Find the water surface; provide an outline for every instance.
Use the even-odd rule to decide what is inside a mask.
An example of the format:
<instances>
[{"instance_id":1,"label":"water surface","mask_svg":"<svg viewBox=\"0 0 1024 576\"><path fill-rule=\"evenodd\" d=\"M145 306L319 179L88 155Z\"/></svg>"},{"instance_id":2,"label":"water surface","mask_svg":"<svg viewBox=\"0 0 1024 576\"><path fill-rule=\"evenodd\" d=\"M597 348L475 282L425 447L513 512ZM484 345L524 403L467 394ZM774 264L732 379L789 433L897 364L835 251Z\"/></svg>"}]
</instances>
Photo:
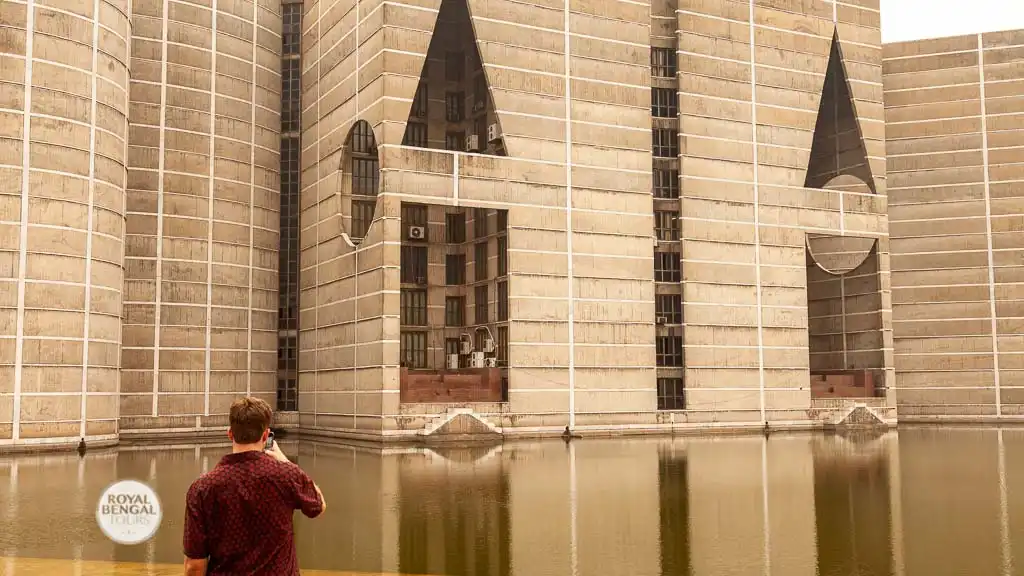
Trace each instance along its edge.
<instances>
[{"instance_id":1,"label":"water surface","mask_svg":"<svg viewBox=\"0 0 1024 576\"><path fill-rule=\"evenodd\" d=\"M441 575L594 576L988 576L1024 574L1024 429L906 428L880 436L855 438L817 434L716 438L650 438L512 443L493 448L376 450L327 444L285 442L281 444L320 484L331 507L322 519L297 519L297 544L304 569ZM85 455L29 455L0 457L0 556L180 564L183 497L188 485L230 449L223 446L128 447ZM125 477L146 481L158 491L164 508L163 526L152 541L131 548L107 542L95 523L95 505L105 486Z\"/></svg>"}]
</instances>

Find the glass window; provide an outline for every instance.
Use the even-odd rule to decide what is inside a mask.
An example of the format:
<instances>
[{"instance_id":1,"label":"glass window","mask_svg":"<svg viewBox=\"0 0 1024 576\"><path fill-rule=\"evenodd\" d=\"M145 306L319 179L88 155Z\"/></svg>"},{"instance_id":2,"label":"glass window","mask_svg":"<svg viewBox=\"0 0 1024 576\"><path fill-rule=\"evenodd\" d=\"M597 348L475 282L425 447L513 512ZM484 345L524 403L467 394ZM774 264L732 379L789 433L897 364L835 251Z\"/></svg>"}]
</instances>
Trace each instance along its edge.
<instances>
[{"instance_id":1,"label":"glass window","mask_svg":"<svg viewBox=\"0 0 1024 576\"><path fill-rule=\"evenodd\" d=\"M652 116L664 118L675 118L678 113L678 99L676 90L673 88L652 88Z\"/></svg>"},{"instance_id":2,"label":"glass window","mask_svg":"<svg viewBox=\"0 0 1024 576\"><path fill-rule=\"evenodd\" d=\"M666 211L654 210L656 236L659 241L678 241L680 238L680 230L678 213L671 211Z\"/></svg>"},{"instance_id":3,"label":"glass window","mask_svg":"<svg viewBox=\"0 0 1024 576\"><path fill-rule=\"evenodd\" d=\"M656 339L656 358L657 366L662 367L683 367L682 339L681 336L658 336Z\"/></svg>"},{"instance_id":4,"label":"glass window","mask_svg":"<svg viewBox=\"0 0 1024 576\"><path fill-rule=\"evenodd\" d=\"M655 282L681 282L681 275L680 254L673 252L655 252Z\"/></svg>"},{"instance_id":5,"label":"glass window","mask_svg":"<svg viewBox=\"0 0 1024 576\"><path fill-rule=\"evenodd\" d=\"M488 294L487 285L476 286L474 296L475 318L475 324L486 324L488 321Z\"/></svg>"},{"instance_id":6,"label":"glass window","mask_svg":"<svg viewBox=\"0 0 1024 576\"><path fill-rule=\"evenodd\" d=\"M466 281L466 258L465 254L446 254L446 285L464 285Z\"/></svg>"},{"instance_id":7,"label":"glass window","mask_svg":"<svg viewBox=\"0 0 1024 576\"><path fill-rule=\"evenodd\" d=\"M426 284L427 272L427 247L420 245L402 245L401 250L400 273L402 283Z\"/></svg>"},{"instance_id":8,"label":"glass window","mask_svg":"<svg viewBox=\"0 0 1024 576\"><path fill-rule=\"evenodd\" d=\"M446 297L445 304L445 325L451 327L459 327L464 326L465 297L459 296L457 297Z\"/></svg>"},{"instance_id":9,"label":"glass window","mask_svg":"<svg viewBox=\"0 0 1024 576\"><path fill-rule=\"evenodd\" d=\"M686 408L685 395L685 390L682 378L657 378L657 394L658 410L683 410Z\"/></svg>"},{"instance_id":10,"label":"glass window","mask_svg":"<svg viewBox=\"0 0 1024 576\"><path fill-rule=\"evenodd\" d=\"M496 287L497 293L497 321L504 321L508 320L508 308L509 304L508 289L508 282L499 282Z\"/></svg>"},{"instance_id":11,"label":"glass window","mask_svg":"<svg viewBox=\"0 0 1024 576\"><path fill-rule=\"evenodd\" d=\"M670 158L674 158L678 156L678 131L674 129L660 128L655 128L652 132L652 152L655 157Z\"/></svg>"},{"instance_id":12,"label":"glass window","mask_svg":"<svg viewBox=\"0 0 1024 576\"><path fill-rule=\"evenodd\" d=\"M461 122L465 116L464 112L465 104L465 94L462 92L446 92L446 120L449 122Z\"/></svg>"},{"instance_id":13,"label":"glass window","mask_svg":"<svg viewBox=\"0 0 1024 576\"><path fill-rule=\"evenodd\" d=\"M409 146L424 147L428 147L427 128L427 124L420 122L408 122L403 139L403 145Z\"/></svg>"},{"instance_id":14,"label":"glass window","mask_svg":"<svg viewBox=\"0 0 1024 576\"><path fill-rule=\"evenodd\" d=\"M675 169L653 168L653 196L656 198L671 199L675 199L679 198L679 172Z\"/></svg>"},{"instance_id":15,"label":"glass window","mask_svg":"<svg viewBox=\"0 0 1024 576\"><path fill-rule=\"evenodd\" d=\"M414 332L410 331L409 332L403 331L400 335L400 346L401 366L413 369L421 369L426 367L427 333L418 331Z\"/></svg>"},{"instance_id":16,"label":"glass window","mask_svg":"<svg viewBox=\"0 0 1024 576\"><path fill-rule=\"evenodd\" d=\"M456 213L446 213L446 239L447 243L456 244L465 242L466 238L466 219L463 213L460 212Z\"/></svg>"},{"instance_id":17,"label":"glass window","mask_svg":"<svg viewBox=\"0 0 1024 576\"><path fill-rule=\"evenodd\" d=\"M422 289L412 290L403 289L400 293L401 297L401 324L411 326L427 326L427 291Z\"/></svg>"},{"instance_id":18,"label":"glass window","mask_svg":"<svg viewBox=\"0 0 1024 576\"><path fill-rule=\"evenodd\" d=\"M682 324L682 318L681 296L677 294L667 295L656 295L656 316L665 319L665 323L670 324Z\"/></svg>"},{"instance_id":19,"label":"glass window","mask_svg":"<svg viewBox=\"0 0 1024 576\"><path fill-rule=\"evenodd\" d=\"M488 279L488 257L487 242L485 241L476 244L474 248L474 256L475 278L476 282Z\"/></svg>"},{"instance_id":20,"label":"glass window","mask_svg":"<svg viewBox=\"0 0 1024 576\"><path fill-rule=\"evenodd\" d=\"M652 76L664 78L674 78L677 72L677 63L676 52L674 48L651 48L651 62Z\"/></svg>"}]
</instances>

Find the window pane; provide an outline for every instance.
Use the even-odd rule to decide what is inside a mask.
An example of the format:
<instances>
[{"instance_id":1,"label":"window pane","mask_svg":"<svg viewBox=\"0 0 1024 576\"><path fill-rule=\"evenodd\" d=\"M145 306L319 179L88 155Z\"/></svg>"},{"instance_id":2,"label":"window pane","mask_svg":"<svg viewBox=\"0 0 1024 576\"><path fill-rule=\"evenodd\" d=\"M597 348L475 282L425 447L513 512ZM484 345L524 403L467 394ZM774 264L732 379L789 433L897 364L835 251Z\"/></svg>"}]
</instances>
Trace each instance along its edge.
<instances>
[{"instance_id":1,"label":"window pane","mask_svg":"<svg viewBox=\"0 0 1024 576\"><path fill-rule=\"evenodd\" d=\"M401 292L401 325L422 326L427 325L427 294L426 290L407 290L403 289Z\"/></svg>"},{"instance_id":2,"label":"window pane","mask_svg":"<svg viewBox=\"0 0 1024 576\"><path fill-rule=\"evenodd\" d=\"M449 243L460 243L465 242L466 236L466 221L464 213L448 213L446 216L446 241Z\"/></svg>"},{"instance_id":3,"label":"window pane","mask_svg":"<svg viewBox=\"0 0 1024 576\"><path fill-rule=\"evenodd\" d=\"M446 285L463 285L466 281L466 258L464 254L446 254Z\"/></svg>"},{"instance_id":4,"label":"window pane","mask_svg":"<svg viewBox=\"0 0 1024 576\"><path fill-rule=\"evenodd\" d=\"M487 285L476 287L474 295L475 315L475 324L486 324L488 321L488 294Z\"/></svg>"}]
</instances>

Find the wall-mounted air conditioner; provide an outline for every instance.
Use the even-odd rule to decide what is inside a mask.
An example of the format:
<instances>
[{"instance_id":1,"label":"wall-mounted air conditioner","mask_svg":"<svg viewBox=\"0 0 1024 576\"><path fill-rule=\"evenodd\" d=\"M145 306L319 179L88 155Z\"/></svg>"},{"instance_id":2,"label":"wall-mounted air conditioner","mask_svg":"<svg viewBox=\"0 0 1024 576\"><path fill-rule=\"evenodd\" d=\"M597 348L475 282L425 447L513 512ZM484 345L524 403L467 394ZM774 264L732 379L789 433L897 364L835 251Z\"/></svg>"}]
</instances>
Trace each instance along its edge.
<instances>
[{"instance_id":1,"label":"wall-mounted air conditioner","mask_svg":"<svg viewBox=\"0 0 1024 576\"><path fill-rule=\"evenodd\" d=\"M658 316L657 318L656 316L656 324L667 324L667 317L662 316Z\"/></svg>"},{"instance_id":2,"label":"wall-mounted air conditioner","mask_svg":"<svg viewBox=\"0 0 1024 576\"><path fill-rule=\"evenodd\" d=\"M459 354L447 354L447 368L450 370L457 370L459 367Z\"/></svg>"},{"instance_id":3,"label":"wall-mounted air conditioner","mask_svg":"<svg viewBox=\"0 0 1024 576\"><path fill-rule=\"evenodd\" d=\"M497 123L493 123L489 125L488 124L487 133L488 142L493 142L501 138L501 133L499 127Z\"/></svg>"},{"instance_id":4,"label":"wall-mounted air conditioner","mask_svg":"<svg viewBox=\"0 0 1024 576\"><path fill-rule=\"evenodd\" d=\"M483 353L493 353L495 350L495 345L493 339L489 338L485 338L483 345Z\"/></svg>"},{"instance_id":5,"label":"wall-mounted air conditioner","mask_svg":"<svg viewBox=\"0 0 1024 576\"><path fill-rule=\"evenodd\" d=\"M483 352L473 352L471 356L471 368L481 368L485 367L485 358Z\"/></svg>"},{"instance_id":6,"label":"wall-mounted air conditioner","mask_svg":"<svg viewBox=\"0 0 1024 576\"><path fill-rule=\"evenodd\" d=\"M463 355L468 355L472 353L473 349L472 343L468 340L461 341L461 346L460 353Z\"/></svg>"},{"instance_id":7,"label":"wall-mounted air conditioner","mask_svg":"<svg viewBox=\"0 0 1024 576\"><path fill-rule=\"evenodd\" d=\"M490 368L494 368L497 367L497 358L495 357L489 357L485 359L485 363L486 367Z\"/></svg>"},{"instance_id":8,"label":"wall-mounted air conditioner","mask_svg":"<svg viewBox=\"0 0 1024 576\"><path fill-rule=\"evenodd\" d=\"M466 152L479 152L480 150L479 138L478 135L471 135L466 138Z\"/></svg>"},{"instance_id":9,"label":"wall-mounted air conditioner","mask_svg":"<svg viewBox=\"0 0 1024 576\"><path fill-rule=\"evenodd\" d=\"M422 226L409 226L407 232L407 237L412 240L426 240L426 228Z\"/></svg>"}]
</instances>

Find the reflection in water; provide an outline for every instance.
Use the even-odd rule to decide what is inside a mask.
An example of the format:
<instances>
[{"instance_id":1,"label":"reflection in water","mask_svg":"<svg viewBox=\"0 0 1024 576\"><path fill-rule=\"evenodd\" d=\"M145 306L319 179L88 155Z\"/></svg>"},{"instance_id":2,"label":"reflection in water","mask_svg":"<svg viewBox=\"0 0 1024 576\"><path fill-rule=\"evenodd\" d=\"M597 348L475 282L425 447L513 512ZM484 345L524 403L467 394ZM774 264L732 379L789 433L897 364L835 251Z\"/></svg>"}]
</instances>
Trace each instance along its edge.
<instances>
[{"instance_id":1,"label":"reflection in water","mask_svg":"<svg viewBox=\"0 0 1024 576\"><path fill-rule=\"evenodd\" d=\"M282 442L320 484L332 506L323 519L296 518L297 544L302 565L309 569L422 574L521 576L874 576L1013 575L1014 551L1024 547L1024 430L909 428L874 438L850 439L826 434L735 438L649 438L517 443L489 449L373 449L310 443ZM90 452L82 460L76 455L25 455L0 458L0 545L2 574L20 573L8 556L180 564L184 490L228 450L227 446L166 446ZM105 539L95 523L94 508L101 491L114 480L131 478L149 481L161 498L164 524L152 542L134 547L117 546Z\"/></svg>"},{"instance_id":2,"label":"reflection in water","mask_svg":"<svg viewBox=\"0 0 1024 576\"><path fill-rule=\"evenodd\" d=\"M510 552L509 479L500 456L495 457L487 450L453 450L449 449L432 456L409 457L409 464L399 469L399 572L414 574L444 574L455 576L483 574L505 576L510 574Z\"/></svg>"},{"instance_id":3,"label":"reflection in water","mask_svg":"<svg viewBox=\"0 0 1024 576\"><path fill-rule=\"evenodd\" d=\"M664 450L659 457L659 501L661 560L661 572L666 576L689 576L691 571L690 561L689 524L689 497L686 454L681 451Z\"/></svg>"},{"instance_id":4,"label":"reflection in water","mask_svg":"<svg viewBox=\"0 0 1024 576\"><path fill-rule=\"evenodd\" d=\"M873 442L861 447L842 437L831 436L816 443L814 461L815 511L817 530L818 573L822 576L888 576L893 574L892 553L890 546L891 529L889 471L888 459L882 444Z\"/></svg>"}]
</instances>

